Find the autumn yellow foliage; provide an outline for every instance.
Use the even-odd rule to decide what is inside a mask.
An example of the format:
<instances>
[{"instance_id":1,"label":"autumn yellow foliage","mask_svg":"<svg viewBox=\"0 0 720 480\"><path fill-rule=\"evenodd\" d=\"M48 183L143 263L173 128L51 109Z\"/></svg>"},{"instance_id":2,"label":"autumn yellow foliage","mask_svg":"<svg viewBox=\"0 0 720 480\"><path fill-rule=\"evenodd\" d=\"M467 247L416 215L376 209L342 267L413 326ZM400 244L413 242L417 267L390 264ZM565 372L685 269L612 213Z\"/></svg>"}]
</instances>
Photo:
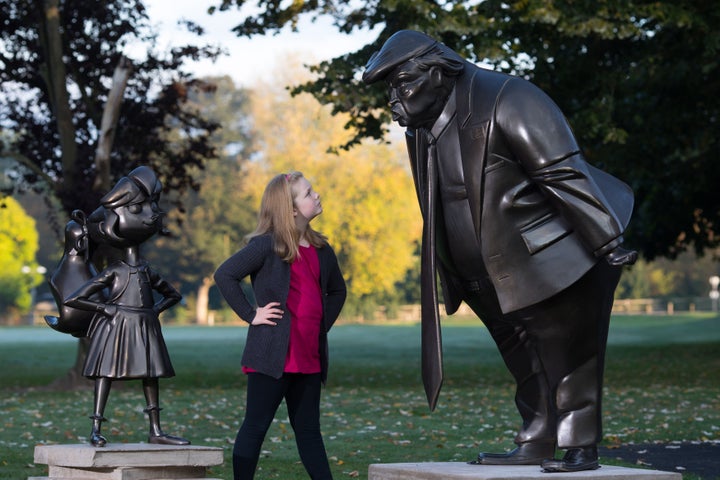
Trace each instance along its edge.
<instances>
[{"instance_id":1,"label":"autumn yellow foliage","mask_svg":"<svg viewBox=\"0 0 720 480\"><path fill-rule=\"evenodd\" d=\"M251 111L258 153L252 161L246 162L243 183L258 203L267 182L274 174L294 170L302 171L322 197L324 212L314 223L314 227L328 236L339 257L340 264L347 281L350 294L358 297L388 293L415 263L414 253L421 234L421 220L404 144L399 141L390 144L366 142L348 151L329 153L328 148L345 143L351 135L343 126L348 119L340 115L332 116L328 106L321 106L311 95L303 94L292 97L283 87L266 86L253 90Z\"/></svg>"}]
</instances>

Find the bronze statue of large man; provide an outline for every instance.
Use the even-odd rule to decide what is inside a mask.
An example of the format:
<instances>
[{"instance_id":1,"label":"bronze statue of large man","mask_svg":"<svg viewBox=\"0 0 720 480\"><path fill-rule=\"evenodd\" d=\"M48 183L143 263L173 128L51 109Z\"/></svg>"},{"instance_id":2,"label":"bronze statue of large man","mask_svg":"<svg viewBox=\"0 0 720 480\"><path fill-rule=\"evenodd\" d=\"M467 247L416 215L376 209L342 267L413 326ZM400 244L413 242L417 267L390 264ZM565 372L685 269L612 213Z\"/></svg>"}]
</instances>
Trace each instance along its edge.
<instances>
[{"instance_id":1,"label":"bronze statue of large man","mask_svg":"<svg viewBox=\"0 0 720 480\"><path fill-rule=\"evenodd\" d=\"M368 62L362 79L367 83L387 82L393 119L406 128L407 145L424 222L422 254L422 308L423 380L431 410L435 407L443 379L436 274L440 277L447 314L453 314L463 300L485 323L517 385L515 400L522 419L514 450L506 453L480 453L473 463L499 465L538 464L547 472L598 469L597 443L601 440L601 403L604 356L613 297L624 264L633 264L638 254L620 247L633 205L633 193L627 185L587 163L561 111L549 97L528 81L477 67L425 34L406 30L395 33ZM562 458L554 459L556 447L567 450Z\"/></svg>"}]
</instances>

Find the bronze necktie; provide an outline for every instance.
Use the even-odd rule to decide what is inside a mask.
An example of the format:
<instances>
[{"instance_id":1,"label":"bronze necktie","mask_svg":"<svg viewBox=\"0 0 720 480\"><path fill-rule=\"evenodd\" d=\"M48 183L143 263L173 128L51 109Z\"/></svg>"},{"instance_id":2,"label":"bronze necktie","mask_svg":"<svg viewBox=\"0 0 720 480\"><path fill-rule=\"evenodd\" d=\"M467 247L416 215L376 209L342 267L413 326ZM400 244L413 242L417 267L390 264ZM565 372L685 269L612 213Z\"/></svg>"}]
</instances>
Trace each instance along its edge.
<instances>
[{"instance_id":1,"label":"bronze necktie","mask_svg":"<svg viewBox=\"0 0 720 480\"><path fill-rule=\"evenodd\" d=\"M435 139L428 132L422 132L426 135L418 135L419 143L428 142L422 146L427 148L427 166L426 175L421 184L424 188L422 200L424 207L423 237L421 255L421 343L422 357L421 362L423 383L430 410L435 410L443 380L442 353L442 346L436 278L435 239L436 206L437 194L437 175ZM425 150L417 149L418 153Z\"/></svg>"}]
</instances>

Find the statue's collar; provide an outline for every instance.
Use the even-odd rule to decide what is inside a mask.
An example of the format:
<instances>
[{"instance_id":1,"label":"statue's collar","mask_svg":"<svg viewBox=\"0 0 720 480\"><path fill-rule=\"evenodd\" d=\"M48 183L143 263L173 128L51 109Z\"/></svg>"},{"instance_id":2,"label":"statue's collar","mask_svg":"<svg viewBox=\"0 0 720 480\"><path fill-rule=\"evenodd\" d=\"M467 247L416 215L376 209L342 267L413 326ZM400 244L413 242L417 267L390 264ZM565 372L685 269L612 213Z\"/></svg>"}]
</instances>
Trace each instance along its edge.
<instances>
[{"instance_id":1,"label":"statue's collar","mask_svg":"<svg viewBox=\"0 0 720 480\"><path fill-rule=\"evenodd\" d=\"M456 89L454 86L451 92L442 111L429 131L429 133L434 140L438 139L455 115L456 113Z\"/></svg>"}]
</instances>

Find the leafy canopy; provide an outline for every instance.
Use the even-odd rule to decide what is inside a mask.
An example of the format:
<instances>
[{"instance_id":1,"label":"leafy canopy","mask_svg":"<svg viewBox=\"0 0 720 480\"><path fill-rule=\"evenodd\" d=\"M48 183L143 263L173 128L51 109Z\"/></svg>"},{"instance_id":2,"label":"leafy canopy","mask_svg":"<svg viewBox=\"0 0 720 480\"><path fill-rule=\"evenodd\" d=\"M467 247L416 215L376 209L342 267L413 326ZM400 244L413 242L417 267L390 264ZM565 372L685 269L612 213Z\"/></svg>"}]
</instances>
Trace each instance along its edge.
<instances>
[{"instance_id":1,"label":"leafy canopy","mask_svg":"<svg viewBox=\"0 0 720 480\"><path fill-rule=\"evenodd\" d=\"M176 47L166 53L156 48L156 36L141 0L112 0L100 2L77 0L0 0L0 110L0 156L15 160L22 167L16 167L16 182L2 193L16 193L20 184L43 188L59 198L66 213L78 207L88 212L96 207L103 190L92 187L99 170L94 163L104 109L109 99L116 67L122 64L126 52L135 52L129 66L131 72L121 100L109 162L110 183L140 164L150 165L158 172L167 190L183 191L197 186L191 175L194 168L202 168L205 160L213 154L208 138L218 125L185 108L188 98L188 87L200 83L181 69L186 60L217 56L215 49L190 45ZM182 131L182 138L169 141L167 133L175 129ZM189 24L190 29L197 33L197 28Z\"/></svg>"},{"instance_id":2,"label":"leafy canopy","mask_svg":"<svg viewBox=\"0 0 720 480\"><path fill-rule=\"evenodd\" d=\"M718 123L720 115L720 3L701 0L591 0L491 0L469 1L394 0L340 1L223 0L209 10L220 12L242 7L246 15L233 31L242 36L273 34L284 28L296 28L300 15L331 15L339 32L350 34L360 29L378 29L377 40L357 50L310 67L317 77L294 87L293 92L309 92L337 113L349 113L345 125L355 134L343 146L348 148L366 137L379 139L385 137L389 121L386 95L382 86L365 86L358 76L371 54L395 31L408 28L423 31L445 43L472 62L481 62L494 69L526 77L542 88L560 105L572 124L589 160L630 183L636 193L636 209L626 241L650 259L659 256L673 257L690 247L698 253L719 244L720 207Z\"/></svg>"}]
</instances>

